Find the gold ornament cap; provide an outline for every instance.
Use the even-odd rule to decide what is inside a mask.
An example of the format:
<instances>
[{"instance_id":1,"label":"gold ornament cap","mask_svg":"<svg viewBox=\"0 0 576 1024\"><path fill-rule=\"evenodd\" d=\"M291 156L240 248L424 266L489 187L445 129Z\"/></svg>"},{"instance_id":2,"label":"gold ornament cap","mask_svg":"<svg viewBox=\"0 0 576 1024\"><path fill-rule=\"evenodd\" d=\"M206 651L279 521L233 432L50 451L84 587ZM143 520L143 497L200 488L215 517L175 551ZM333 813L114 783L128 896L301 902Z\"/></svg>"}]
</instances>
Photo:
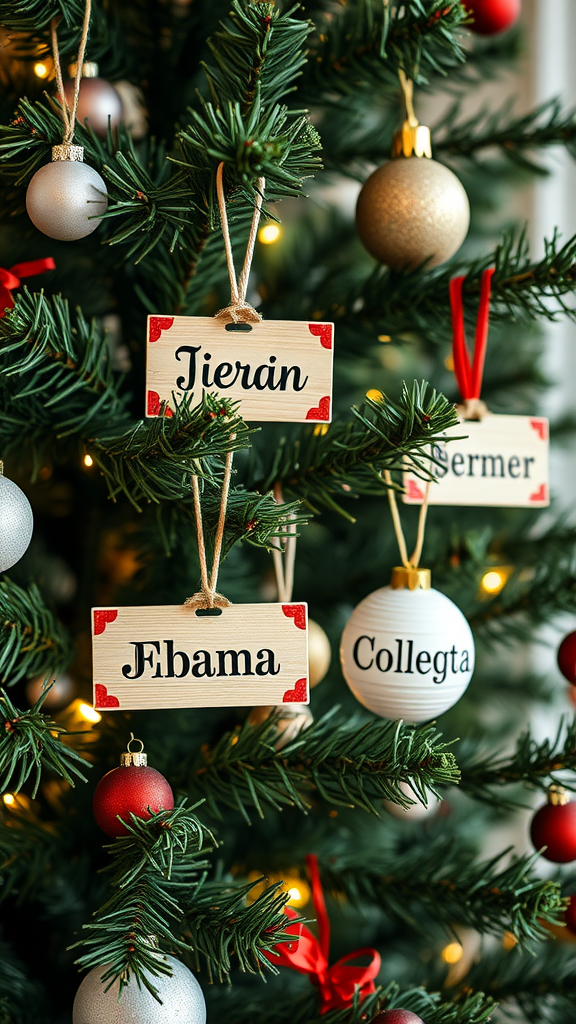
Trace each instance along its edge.
<instances>
[{"instance_id":1,"label":"gold ornament cap","mask_svg":"<svg viewBox=\"0 0 576 1024\"><path fill-rule=\"evenodd\" d=\"M567 790L563 787L559 785L552 785L548 791L548 804L554 806L564 806L570 802L570 796Z\"/></svg>"},{"instance_id":2,"label":"gold ornament cap","mask_svg":"<svg viewBox=\"0 0 576 1024\"><path fill-rule=\"evenodd\" d=\"M408 158L413 156L418 157L432 158L431 135L429 128L416 122L415 125L409 118L403 122L402 128L393 133L392 157L395 159L403 156Z\"/></svg>"},{"instance_id":3,"label":"gold ornament cap","mask_svg":"<svg viewBox=\"0 0 576 1024\"><path fill-rule=\"evenodd\" d=\"M127 745L127 751L122 753L120 759L120 765L124 767L133 765L136 766L147 766L147 755L144 751L144 745L142 741L135 738L133 733L131 733L131 738ZM135 751L130 750L132 743L140 744L140 749Z\"/></svg>"},{"instance_id":4,"label":"gold ornament cap","mask_svg":"<svg viewBox=\"0 0 576 1024\"><path fill-rule=\"evenodd\" d=\"M431 571L425 568L397 566L393 568L390 586L393 589L408 589L412 591L419 589L426 590L431 590Z\"/></svg>"},{"instance_id":5,"label":"gold ornament cap","mask_svg":"<svg viewBox=\"0 0 576 1024\"><path fill-rule=\"evenodd\" d=\"M67 161L84 162L84 147L68 143L62 143L52 147L52 162L63 161Z\"/></svg>"},{"instance_id":6,"label":"gold ornament cap","mask_svg":"<svg viewBox=\"0 0 576 1024\"><path fill-rule=\"evenodd\" d=\"M99 67L97 63L93 61L86 61L82 63L81 74L81 78L97 78L99 74ZM76 78L78 63L74 62L69 65L68 71L71 78Z\"/></svg>"}]
</instances>

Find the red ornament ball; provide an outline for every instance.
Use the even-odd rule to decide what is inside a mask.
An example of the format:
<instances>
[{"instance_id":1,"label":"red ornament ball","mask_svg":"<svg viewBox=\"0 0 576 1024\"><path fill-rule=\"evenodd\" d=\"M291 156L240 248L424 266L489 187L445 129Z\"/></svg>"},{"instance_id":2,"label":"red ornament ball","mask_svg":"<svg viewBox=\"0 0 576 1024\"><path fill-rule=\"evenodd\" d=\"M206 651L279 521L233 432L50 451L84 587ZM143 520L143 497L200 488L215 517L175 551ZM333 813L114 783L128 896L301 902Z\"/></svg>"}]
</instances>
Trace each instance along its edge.
<instances>
[{"instance_id":1,"label":"red ornament ball","mask_svg":"<svg viewBox=\"0 0 576 1024\"><path fill-rule=\"evenodd\" d=\"M97 823L108 836L116 837L128 834L124 825L118 819L117 815L130 824L130 812L146 821L152 814L162 810L171 810L174 806L174 799L171 787L162 774L152 767L131 764L113 769L102 778L96 787L93 803L93 811Z\"/></svg>"},{"instance_id":2,"label":"red ornament ball","mask_svg":"<svg viewBox=\"0 0 576 1024\"><path fill-rule=\"evenodd\" d=\"M424 1024L421 1018L409 1010L401 1009L391 1009L382 1011L373 1019L372 1024Z\"/></svg>"},{"instance_id":3,"label":"red ornament ball","mask_svg":"<svg viewBox=\"0 0 576 1024\"><path fill-rule=\"evenodd\" d=\"M576 936L576 893L570 896L570 901L567 909L565 913L565 919L567 930Z\"/></svg>"},{"instance_id":4,"label":"red ornament ball","mask_svg":"<svg viewBox=\"0 0 576 1024\"><path fill-rule=\"evenodd\" d=\"M480 35L494 35L506 31L518 20L521 10L521 0L463 0L463 5L468 13L472 15L474 19L473 23L469 26L472 31Z\"/></svg>"},{"instance_id":5,"label":"red ornament ball","mask_svg":"<svg viewBox=\"0 0 576 1024\"><path fill-rule=\"evenodd\" d=\"M540 808L533 817L531 825L531 841L539 851L543 846L547 847L543 854L546 859L555 863L565 863L576 860L576 802L568 801L564 803L549 803Z\"/></svg>"},{"instance_id":6,"label":"red ornament ball","mask_svg":"<svg viewBox=\"0 0 576 1024\"><path fill-rule=\"evenodd\" d=\"M558 666L562 674L572 685L576 685L576 632L570 632L562 641L558 650L557 658Z\"/></svg>"}]
</instances>

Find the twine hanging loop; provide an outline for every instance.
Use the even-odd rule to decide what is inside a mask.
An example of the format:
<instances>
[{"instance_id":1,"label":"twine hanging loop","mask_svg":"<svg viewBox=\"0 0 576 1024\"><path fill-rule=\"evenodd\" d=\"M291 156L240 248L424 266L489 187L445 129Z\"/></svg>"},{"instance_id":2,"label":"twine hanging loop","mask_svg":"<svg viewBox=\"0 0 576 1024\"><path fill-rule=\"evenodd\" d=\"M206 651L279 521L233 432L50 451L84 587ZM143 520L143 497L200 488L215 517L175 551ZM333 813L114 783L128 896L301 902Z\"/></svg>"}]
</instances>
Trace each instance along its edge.
<instances>
[{"instance_id":1,"label":"twine hanging loop","mask_svg":"<svg viewBox=\"0 0 576 1024\"><path fill-rule=\"evenodd\" d=\"M52 19L50 27L53 59L61 106L59 111L63 124L62 148L71 149L74 135L84 57L89 31L91 12L91 0L86 0L81 37L79 45L74 82L74 90L72 106L69 105L65 92L57 36L57 27L60 19L56 17ZM82 159L73 154L63 159Z\"/></svg>"},{"instance_id":2,"label":"twine hanging loop","mask_svg":"<svg viewBox=\"0 0 576 1024\"><path fill-rule=\"evenodd\" d=\"M261 177L257 180L255 205L243 268L239 278L236 277L227 213L226 200L223 181L224 164L222 161L217 168L216 180L218 201L230 283L231 295L229 304L215 314L215 318L228 323L256 323L262 320L262 315L247 302L246 297L248 283L262 207L265 184L265 178Z\"/></svg>"},{"instance_id":3,"label":"twine hanging loop","mask_svg":"<svg viewBox=\"0 0 576 1024\"><path fill-rule=\"evenodd\" d=\"M233 452L229 451L226 456L225 467L222 486L219 515L214 544L213 565L209 576L208 569L201 505L199 481L197 475L192 476L192 485L201 577L201 590L184 601L185 606L193 609L222 608L229 606L231 602L216 590L225 528L226 510L232 471Z\"/></svg>"}]
</instances>

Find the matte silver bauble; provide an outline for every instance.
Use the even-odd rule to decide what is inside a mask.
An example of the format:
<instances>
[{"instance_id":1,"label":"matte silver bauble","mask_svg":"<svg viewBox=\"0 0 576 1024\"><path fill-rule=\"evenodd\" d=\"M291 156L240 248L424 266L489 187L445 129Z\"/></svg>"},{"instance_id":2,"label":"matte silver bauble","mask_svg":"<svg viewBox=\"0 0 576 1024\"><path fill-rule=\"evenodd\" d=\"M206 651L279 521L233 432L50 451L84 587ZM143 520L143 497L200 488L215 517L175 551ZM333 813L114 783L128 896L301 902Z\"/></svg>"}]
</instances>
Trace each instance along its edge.
<instances>
[{"instance_id":1,"label":"matte silver bauble","mask_svg":"<svg viewBox=\"0 0 576 1024\"><path fill-rule=\"evenodd\" d=\"M96 135L102 138L106 138L109 121L112 129L117 128L123 117L123 105L120 95L112 85L104 79L96 77L83 77L80 84L79 99L76 116L77 120L84 125L86 121ZM74 92L74 81L66 81L64 88L66 98L70 107L72 107Z\"/></svg>"},{"instance_id":2,"label":"matte silver bauble","mask_svg":"<svg viewBox=\"0 0 576 1024\"><path fill-rule=\"evenodd\" d=\"M356 213L357 232L367 251L380 262L396 270L414 269L426 262L426 267L431 268L444 262L456 253L465 238L469 227L470 211L467 195L459 179L447 167L429 158L412 156L397 158L380 167L368 178L359 195Z\"/></svg>"},{"instance_id":3,"label":"matte silver bauble","mask_svg":"<svg viewBox=\"0 0 576 1024\"><path fill-rule=\"evenodd\" d=\"M150 979L158 992L160 1003L144 986L140 988L133 974L119 998L119 982L107 990L100 980L107 967L96 967L88 973L82 982L76 995L73 1008L73 1024L206 1024L206 1007L201 987L189 969L174 957L167 955L163 958L169 963L173 971L172 976L154 976Z\"/></svg>"},{"instance_id":4,"label":"matte silver bauble","mask_svg":"<svg viewBox=\"0 0 576 1024\"><path fill-rule=\"evenodd\" d=\"M13 481L0 474L0 572L4 572L15 564L25 553L30 543L33 529L33 514L29 501L21 489Z\"/></svg>"},{"instance_id":5,"label":"matte silver bauble","mask_svg":"<svg viewBox=\"0 0 576 1024\"><path fill-rule=\"evenodd\" d=\"M103 179L93 167L76 160L56 160L41 167L31 179L26 195L26 204L28 215L36 227L50 238L67 241L81 239L94 231L99 225L108 205L106 186Z\"/></svg>"}]
</instances>

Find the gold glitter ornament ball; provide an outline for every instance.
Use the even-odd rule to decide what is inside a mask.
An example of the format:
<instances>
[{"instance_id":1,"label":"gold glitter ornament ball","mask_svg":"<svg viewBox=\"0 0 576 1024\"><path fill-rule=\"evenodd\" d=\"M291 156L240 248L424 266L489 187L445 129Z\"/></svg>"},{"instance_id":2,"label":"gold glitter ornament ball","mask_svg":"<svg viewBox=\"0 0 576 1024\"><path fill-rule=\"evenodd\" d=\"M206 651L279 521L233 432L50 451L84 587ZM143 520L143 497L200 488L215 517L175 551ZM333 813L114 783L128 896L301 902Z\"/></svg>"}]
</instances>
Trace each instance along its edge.
<instances>
[{"instance_id":1,"label":"gold glitter ornament ball","mask_svg":"<svg viewBox=\"0 0 576 1024\"><path fill-rule=\"evenodd\" d=\"M432 159L414 156L394 159L379 168L368 178L359 195L356 212L357 231L362 242L370 254L380 262L396 270L414 269L426 262L428 268L439 265L455 254L466 237L469 225L470 213L468 198L460 181L448 168Z\"/></svg>"}]
</instances>

